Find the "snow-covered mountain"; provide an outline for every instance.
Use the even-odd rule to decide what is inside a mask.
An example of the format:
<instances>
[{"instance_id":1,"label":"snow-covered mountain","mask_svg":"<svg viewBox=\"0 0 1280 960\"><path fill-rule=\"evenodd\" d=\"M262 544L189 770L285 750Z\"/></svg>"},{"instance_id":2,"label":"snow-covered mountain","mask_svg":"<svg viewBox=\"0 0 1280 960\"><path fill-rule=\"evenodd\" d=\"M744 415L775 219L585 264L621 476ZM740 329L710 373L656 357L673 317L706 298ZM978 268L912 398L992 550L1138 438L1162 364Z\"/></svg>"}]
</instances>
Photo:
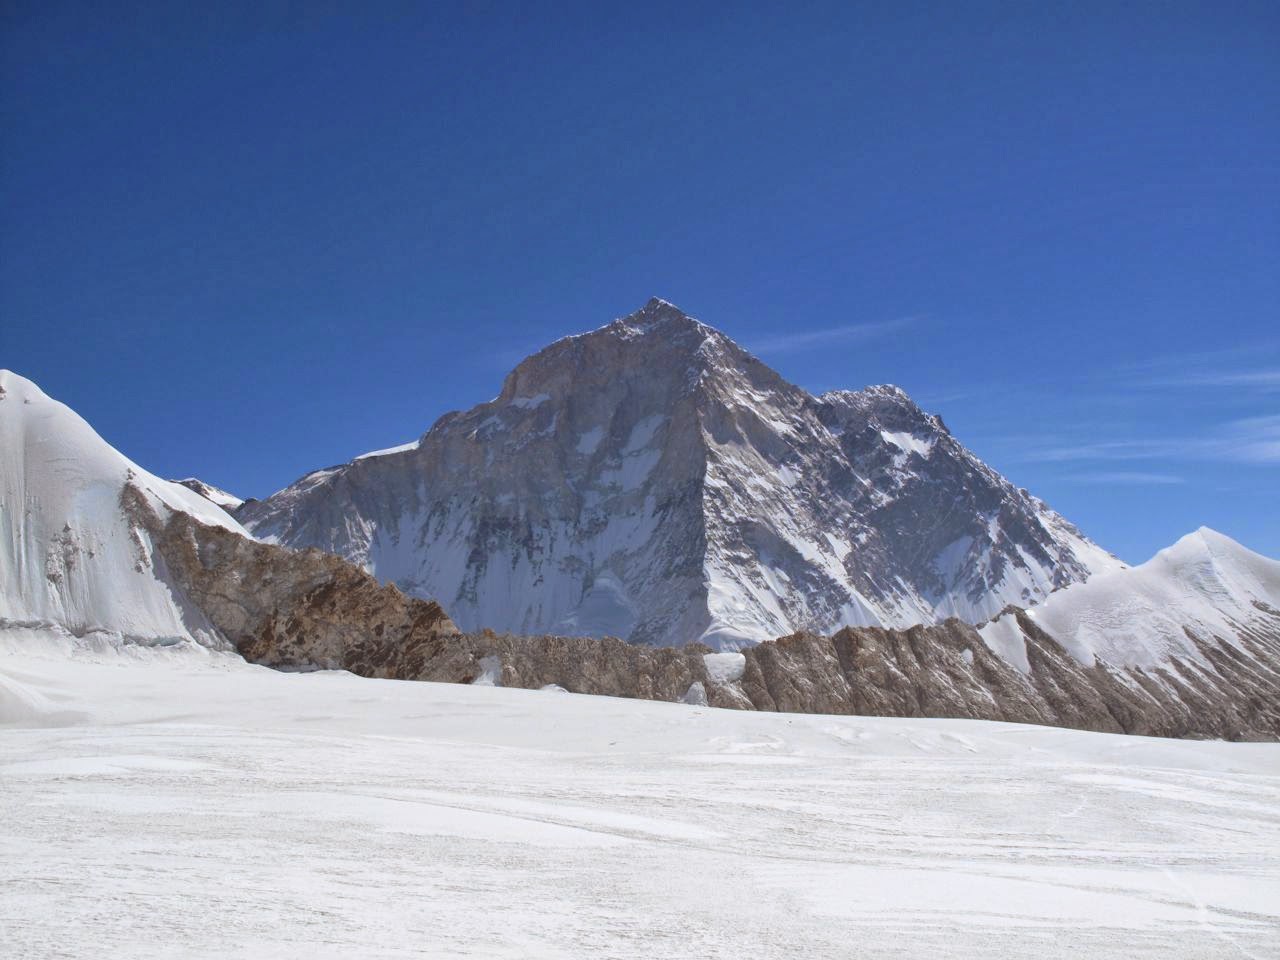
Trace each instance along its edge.
<instances>
[{"instance_id":1,"label":"snow-covered mountain","mask_svg":"<svg viewBox=\"0 0 1280 960\"><path fill-rule=\"evenodd\" d=\"M35 384L7 370L0 370L0 514L4 514L0 545L0 628L54 629L80 637L98 635L105 640L155 644L191 638L209 646L227 646L200 611L192 607L173 586L162 557L156 556L150 536L127 516L121 496L130 484L159 516L187 513L202 523L247 535L237 522L209 501L180 485L153 476L116 451L71 409L45 395Z\"/></svg>"},{"instance_id":2,"label":"snow-covered mountain","mask_svg":"<svg viewBox=\"0 0 1280 960\"><path fill-rule=\"evenodd\" d=\"M1027 639L1041 632L1051 637L1083 666L1154 669L1177 661L1213 673L1213 658L1227 643L1237 659L1261 660L1261 667L1280 679L1274 648L1264 657L1255 648L1260 642L1274 646L1280 639L1280 562L1255 553L1216 531L1202 527L1137 567L1103 574L1055 593L1030 610L1007 612L979 629L989 648L1020 669L1028 671Z\"/></svg>"},{"instance_id":3,"label":"snow-covered mountain","mask_svg":"<svg viewBox=\"0 0 1280 960\"><path fill-rule=\"evenodd\" d=\"M516 366L493 401L442 417L419 441L309 474L265 501L247 503L236 515L259 538L292 547L313 546L344 556L415 596L437 598L463 628L617 636L643 644L677 645L697 639L727 651L802 629L826 633L847 624L902 626L954 616L977 623L1011 604L1031 605L1058 588L1123 566L1040 501L990 470L953 438L939 418L926 414L895 386L815 396L790 383L722 334L656 298L638 312L592 332L560 340Z\"/></svg>"},{"instance_id":4,"label":"snow-covered mountain","mask_svg":"<svg viewBox=\"0 0 1280 960\"><path fill-rule=\"evenodd\" d=\"M547 688L749 709L1010 720L1169 736L1274 737L1280 733L1280 563L1257 556L1223 536L1203 529L1140 567L1106 573L1058 591L1031 610L1012 609L977 630L957 619L899 629L848 626L830 635L802 631L735 652L712 652L706 646L654 647L580 637L461 632L438 603L407 596L338 556L318 550L293 550L255 540L224 512L191 490L151 475L106 444L82 419L18 376L0 372L0 641L43 646L54 637L87 637L92 645L157 645L189 640L280 668L337 667L366 676ZM890 461L868 481L905 497L915 479ZM702 452L705 475L728 487L739 481L714 450ZM729 422L706 419L721 438L755 424L756 416L729 409ZM725 529L706 523L705 556L725 560ZM772 408L780 425L816 431L802 413ZM877 433L900 433L881 415L865 415ZM622 484L612 501L623 509L636 492ZM981 472L953 489L983 491ZM890 391L872 390L864 398L891 397L895 410L902 400ZM931 458L951 440L934 436ZM648 485L646 500L665 493L661 486ZM627 450L637 427L625 427ZM645 427L651 437L668 427Z\"/></svg>"}]
</instances>

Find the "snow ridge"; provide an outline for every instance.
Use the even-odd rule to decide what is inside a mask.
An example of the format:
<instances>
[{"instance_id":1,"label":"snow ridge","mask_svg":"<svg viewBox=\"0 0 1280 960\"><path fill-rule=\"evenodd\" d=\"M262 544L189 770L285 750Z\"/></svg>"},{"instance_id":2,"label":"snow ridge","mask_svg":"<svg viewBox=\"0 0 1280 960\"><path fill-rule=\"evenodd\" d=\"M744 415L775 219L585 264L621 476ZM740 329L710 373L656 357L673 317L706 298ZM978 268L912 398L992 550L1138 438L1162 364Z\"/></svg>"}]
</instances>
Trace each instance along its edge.
<instances>
[{"instance_id":1,"label":"snow ridge","mask_svg":"<svg viewBox=\"0 0 1280 960\"><path fill-rule=\"evenodd\" d=\"M1137 567L1103 574L1055 593L1023 615L1063 646L1080 664L1151 669L1174 660L1212 669L1204 648L1227 642L1245 656L1252 656L1245 642L1251 630L1273 630L1273 621L1263 615L1280 613L1280 563L1252 552L1230 538L1203 526ZM1025 629L1012 611L981 627L979 632L992 651L1026 672Z\"/></svg>"},{"instance_id":2,"label":"snow ridge","mask_svg":"<svg viewBox=\"0 0 1280 960\"><path fill-rule=\"evenodd\" d=\"M155 555L149 535L128 517L120 502L126 483L135 487L158 514L187 513L202 523L249 535L228 513L187 487L152 476L109 446L72 410L45 395L35 384L7 370L0 370L0 512L3 516L3 538L0 542L0 631L51 630L72 638L95 638L95 642L157 645L195 641L214 647L226 646L221 637L169 582L162 558Z\"/></svg>"}]
</instances>

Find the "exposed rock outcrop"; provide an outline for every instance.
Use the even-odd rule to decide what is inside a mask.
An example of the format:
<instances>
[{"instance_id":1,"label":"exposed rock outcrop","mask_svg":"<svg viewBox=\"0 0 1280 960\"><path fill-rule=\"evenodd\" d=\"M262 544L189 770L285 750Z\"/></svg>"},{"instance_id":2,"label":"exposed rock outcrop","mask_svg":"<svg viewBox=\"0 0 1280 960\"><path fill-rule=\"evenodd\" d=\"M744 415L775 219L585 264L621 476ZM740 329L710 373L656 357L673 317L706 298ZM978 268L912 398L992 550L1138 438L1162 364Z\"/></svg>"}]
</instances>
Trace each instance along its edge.
<instances>
[{"instance_id":1,"label":"exposed rock outcrop","mask_svg":"<svg viewBox=\"0 0 1280 960\"><path fill-rule=\"evenodd\" d=\"M146 530L172 581L245 658L279 668L342 668L364 676L417 678L408 666L415 657L427 656L433 642L459 633L438 603L408 597L337 557L317 550L294 551L266 544L199 522L184 512L158 514L136 486L127 483L120 498L126 516Z\"/></svg>"},{"instance_id":2,"label":"exposed rock outcrop","mask_svg":"<svg viewBox=\"0 0 1280 960\"><path fill-rule=\"evenodd\" d=\"M892 716L955 717L1037 723L1097 731L1186 738L1276 739L1280 734L1280 617L1268 616L1237 634L1235 642L1194 640L1210 668L1177 658L1153 668L1083 665L1021 610L1013 614L1025 632L1029 671L1023 672L990 650L976 629L957 620L900 630L849 627L830 637L799 634L747 650L741 689L754 708L798 712Z\"/></svg>"}]
</instances>

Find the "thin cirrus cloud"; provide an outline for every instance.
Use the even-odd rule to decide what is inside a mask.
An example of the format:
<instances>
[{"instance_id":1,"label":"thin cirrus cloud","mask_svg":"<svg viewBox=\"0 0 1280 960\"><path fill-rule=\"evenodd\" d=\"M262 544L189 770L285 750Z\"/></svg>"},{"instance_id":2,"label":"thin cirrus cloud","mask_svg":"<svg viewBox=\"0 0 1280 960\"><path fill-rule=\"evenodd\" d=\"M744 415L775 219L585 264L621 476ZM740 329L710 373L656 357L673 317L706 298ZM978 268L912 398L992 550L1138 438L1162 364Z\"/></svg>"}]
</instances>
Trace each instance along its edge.
<instances>
[{"instance_id":1,"label":"thin cirrus cloud","mask_svg":"<svg viewBox=\"0 0 1280 960\"><path fill-rule=\"evenodd\" d=\"M1280 391L1280 343L1269 341L1198 353L1188 353L1156 357L1128 367L1134 386L1150 389L1210 388L1235 389L1248 393Z\"/></svg>"},{"instance_id":2,"label":"thin cirrus cloud","mask_svg":"<svg viewBox=\"0 0 1280 960\"><path fill-rule=\"evenodd\" d=\"M1194 387L1245 388L1265 391L1280 390L1280 368L1270 368L1235 371L1211 371L1201 372L1189 371L1178 375L1155 377L1145 382L1146 386L1161 387Z\"/></svg>"},{"instance_id":3,"label":"thin cirrus cloud","mask_svg":"<svg viewBox=\"0 0 1280 960\"><path fill-rule=\"evenodd\" d=\"M1228 425L1229 436L1222 441L1236 459L1247 462L1270 463L1280 463L1280 415L1268 415L1237 420Z\"/></svg>"},{"instance_id":4,"label":"thin cirrus cloud","mask_svg":"<svg viewBox=\"0 0 1280 960\"><path fill-rule=\"evenodd\" d=\"M798 331L756 339L743 339L756 352L762 354L775 354L801 351L841 343L858 343L899 332L913 325L917 319L912 317L902 317L897 319L848 325L838 327Z\"/></svg>"},{"instance_id":5,"label":"thin cirrus cloud","mask_svg":"<svg viewBox=\"0 0 1280 960\"><path fill-rule=\"evenodd\" d=\"M1112 485L1116 484L1145 486L1150 485L1175 485L1185 483L1184 478L1173 474L1137 471L1103 471L1073 475L1066 479L1078 483Z\"/></svg>"},{"instance_id":6,"label":"thin cirrus cloud","mask_svg":"<svg viewBox=\"0 0 1280 960\"><path fill-rule=\"evenodd\" d=\"M1184 461L1215 461L1262 464L1280 463L1280 415L1267 415L1234 420L1221 424L1213 434L1190 437L1132 440L1119 440L1057 445L1027 452L1026 460L1042 462L1101 462L1159 460Z\"/></svg>"},{"instance_id":7,"label":"thin cirrus cloud","mask_svg":"<svg viewBox=\"0 0 1280 960\"><path fill-rule=\"evenodd\" d=\"M1186 443L1174 441L1117 440L1076 444L1066 444L1027 451L1024 459L1037 462L1117 461L1123 461L1166 458L1186 449Z\"/></svg>"}]
</instances>

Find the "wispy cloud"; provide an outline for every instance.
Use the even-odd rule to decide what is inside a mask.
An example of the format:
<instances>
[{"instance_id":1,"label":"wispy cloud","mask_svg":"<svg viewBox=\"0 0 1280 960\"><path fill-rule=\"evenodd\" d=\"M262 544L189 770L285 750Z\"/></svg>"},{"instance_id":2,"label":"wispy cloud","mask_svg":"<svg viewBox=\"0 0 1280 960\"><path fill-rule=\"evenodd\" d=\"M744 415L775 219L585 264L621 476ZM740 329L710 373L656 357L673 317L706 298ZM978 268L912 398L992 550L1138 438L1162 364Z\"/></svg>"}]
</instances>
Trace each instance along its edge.
<instances>
[{"instance_id":1,"label":"wispy cloud","mask_svg":"<svg viewBox=\"0 0 1280 960\"><path fill-rule=\"evenodd\" d=\"M1164 473L1133 471L1102 471L1071 476L1065 479L1079 483L1097 484L1157 485L1173 485L1186 483L1183 477Z\"/></svg>"},{"instance_id":2,"label":"wispy cloud","mask_svg":"<svg viewBox=\"0 0 1280 960\"><path fill-rule=\"evenodd\" d=\"M913 395L917 402L927 408L968 400L979 397L990 397L993 392L991 385L976 386L949 390L926 391Z\"/></svg>"},{"instance_id":3,"label":"wispy cloud","mask_svg":"<svg viewBox=\"0 0 1280 960\"><path fill-rule=\"evenodd\" d=\"M761 338L746 339L745 343L758 354L774 354L807 350L829 345L858 343L903 331L916 323L918 318L904 317L896 319L820 329L802 330Z\"/></svg>"},{"instance_id":4,"label":"wispy cloud","mask_svg":"<svg viewBox=\"0 0 1280 960\"><path fill-rule=\"evenodd\" d=\"M1187 461L1210 461L1267 464L1280 463L1280 415L1268 415L1234 420L1220 424L1212 431L1203 435L1163 438L1122 439L1080 443L1062 442L1025 451L1023 459L1038 462L1116 462L1154 460Z\"/></svg>"},{"instance_id":5,"label":"wispy cloud","mask_svg":"<svg viewBox=\"0 0 1280 960\"><path fill-rule=\"evenodd\" d=\"M1084 443L1068 443L1026 451L1025 459L1038 462L1119 461L1158 459L1172 456L1187 446L1184 442L1169 440L1116 440Z\"/></svg>"},{"instance_id":6,"label":"wispy cloud","mask_svg":"<svg viewBox=\"0 0 1280 960\"><path fill-rule=\"evenodd\" d=\"M1130 385L1145 389L1233 389L1254 393L1280 390L1280 341L1260 341L1206 352L1176 354L1154 357L1119 368L1118 373Z\"/></svg>"},{"instance_id":7,"label":"wispy cloud","mask_svg":"<svg viewBox=\"0 0 1280 960\"><path fill-rule=\"evenodd\" d=\"M1233 459L1246 462L1267 463L1280 463L1280 415L1268 415L1241 419L1228 424L1221 442Z\"/></svg>"},{"instance_id":8,"label":"wispy cloud","mask_svg":"<svg viewBox=\"0 0 1280 960\"><path fill-rule=\"evenodd\" d=\"M1221 368L1230 368L1249 363L1257 363L1261 357L1274 357L1280 353L1280 339L1269 338L1238 343L1228 346L1209 349L1160 353L1148 355L1124 364L1122 368L1131 371L1165 372L1190 369Z\"/></svg>"},{"instance_id":9,"label":"wispy cloud","mask_svg":"<svg viewBox=\"0 0 1280 960\"><path fill-rule=\"evenodd\" d=\"M1143 385L1155 387L1189 387L1246 388L1265 391L1280 390L1280 368L1267 368L1233 371L1222 370L1210 371L1187 371L1178 375L1155 377L1145 381Z\"/></svg>"}]
</instances>

